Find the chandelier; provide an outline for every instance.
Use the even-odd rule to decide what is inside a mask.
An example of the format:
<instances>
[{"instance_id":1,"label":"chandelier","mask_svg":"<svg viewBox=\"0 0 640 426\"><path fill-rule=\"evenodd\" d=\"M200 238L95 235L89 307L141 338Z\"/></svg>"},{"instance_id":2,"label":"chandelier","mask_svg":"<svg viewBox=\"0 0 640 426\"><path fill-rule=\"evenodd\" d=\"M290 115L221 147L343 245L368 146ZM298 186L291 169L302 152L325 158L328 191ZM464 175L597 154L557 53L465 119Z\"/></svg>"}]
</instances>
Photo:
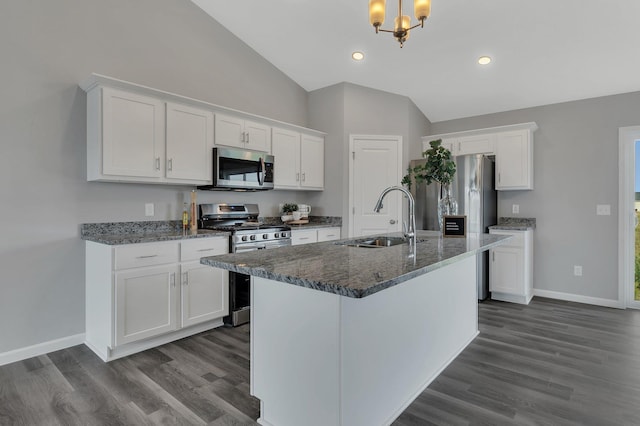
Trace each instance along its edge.
<instances>
[{"instance_id":1,"label":"chandelier","mask_svg":"<svg viewBox=\"0 0 640 426\"><path fill-rule=\"evenodd\" d=\"M377 34L379 31L392 33L399 43L402 49L404 43L409 37L410 30L419 26L423 28L425 19L429 18L431 5L431 0L414 0L414 14L419 23L411 27L411 20L410 16L402 14L402 0L398 1L398 14L394 22L394 30L387 30L379 28L384 24L386 4L386 0L369 0L369 18L370 22L374 27Z\"/></svg>"}]
</instances>

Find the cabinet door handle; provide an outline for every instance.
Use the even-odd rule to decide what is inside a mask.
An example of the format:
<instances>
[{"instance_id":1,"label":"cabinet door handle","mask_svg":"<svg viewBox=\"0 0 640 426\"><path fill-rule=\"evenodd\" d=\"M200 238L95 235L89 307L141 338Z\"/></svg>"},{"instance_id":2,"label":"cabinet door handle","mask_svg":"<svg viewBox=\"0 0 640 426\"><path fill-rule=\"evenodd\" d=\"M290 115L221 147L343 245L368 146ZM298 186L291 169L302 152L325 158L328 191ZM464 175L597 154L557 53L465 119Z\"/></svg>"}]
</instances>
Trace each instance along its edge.
<instances>
[{"instance_id":1,"label":"cabinet door handle","mask_svg":"<svg viewBox=\"0 0 640 426\"><path fill-rule=\"evenodd\" d=\"M492 261L495 262L495 253L496 252L492 251Z\"/></svg>"},{"instance_id":2,"label":"cabinet door handle","mask_svg":"<svg viewBox=\"0 0 640 426\"><path fill-rule=\"evenodd\" d=\"M245 143L246 141L246 132L242 132L242 142Z\"/></svg>"},{"instance_id":3,"label":"cabinet door handle","mask_svg":"<svg viewBox=\"0 0 640 426\"><path fill-rule=\"evenodd\" d=\"M204 252L211 251L215 250L215 248L209 248L205 249L199 249L196 251L200 252Z\"/></svg>"},{"instance_id":4,"label":"cabinet door handle","mask_svg":"<svg viewBox=\"0 0 640 426\"><path fill-rule=\"evenodd\" d=\"M152 258L159 256L156 254L152 255L144 255L136 257L139 259L143 259Z\"/></svg>"},{"instance_id":5,"label":"cabinet door handle","mask_svg":"<svg viewBox=\"0 0 640 426\"><path fill-rule=\"evenodd\" d=\"M300 181L300 173L298 173L300 172L296 173L296 180L297 182Z\"/></svg>"},{"instance_id":6,"label":"cabinet door handle","mask_svg":"<svg viewBox=\"0 0 640 426\"><path fill-rule=\"evenodd\" d=\"M170 276L170 280L171 286L175 288L176 285L175 280L175 273L171 273Z\"/></svg>"},{"instance_id":7,"label":"cabinet door handle","mask_svg":"<svg viewBox=\"0 0 640 426\"><path fill-rule=\"evenodd\" d=\"M501 174L499 171L498 176L498 181L500 184L501 180Z\"/></svg>"},{"instance_id":8,"label":"cabinet door handle","mask_svg":"<svg viewBox=\"0 0 640 426\"><path fill-rule=\"evenodd\" d=\"M156 170L160 170L160 157L157 157L156 160Z\"/></svg>"},{"instance_id":9,"label":"cabinet door handle","mask_svg":"<svg viewBox=\"0 0 640 426\"><path fill-rule=\"evenodd\" d=\"M171 171L172 171L172 159L169 159L168 162L168 170Z\"/></svg>"},{"instance_id":10,"label":"cabinet door handle","mask_svg":"<svg viewBox=\"0 0 640 426\"><path fill-rule=\"evenodd\" d=\"M183 285L188 285L188 274L189 273L185 272L183 274Z\"/></svg>"},{"instance_id":11,"label":"cabinet door handle","mask_svg":"<svg viewBox=\"0 0 640 426\"><path fill-rule=\"evenodd\" d=\"M306 173L302 173L302 181L305 182L306 180Z\"/></svg>"},{"instance_id":12,"label":"cabinet door handle","mask_svg":"<svg viewBox=\"0 0 640 426\"><path fill-rule=\"evenodd\" d=\"M247 144L250 143L250 133L248 132L246 132L246 142Z\"/></svg>"}]
</instances>

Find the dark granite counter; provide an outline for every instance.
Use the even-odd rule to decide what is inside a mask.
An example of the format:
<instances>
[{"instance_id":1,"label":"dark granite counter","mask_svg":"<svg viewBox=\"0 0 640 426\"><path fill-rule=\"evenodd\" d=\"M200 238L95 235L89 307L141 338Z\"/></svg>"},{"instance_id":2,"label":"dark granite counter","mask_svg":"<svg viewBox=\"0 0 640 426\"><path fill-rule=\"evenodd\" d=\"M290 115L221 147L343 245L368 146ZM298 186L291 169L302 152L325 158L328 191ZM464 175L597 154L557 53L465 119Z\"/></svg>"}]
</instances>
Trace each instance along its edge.
<instances>
[{"instance_id":1,"label":"dark granite counter","mask_svg":"<svg viewBox=\"0 0 640 426\"><path fill-rule=\"evenodd\" d=\"M96 223L82 224L80 229L81 233L81 239L108 245L117 245L166 241L191 239L198 238L220 237L221 236L227 237L231 234L229 232L209 230L198 230L195 234L188 231L184 234L179 221L144 221L140 222L124 222Z\"/></svg>"},{"instance_id":2,"label":"dark granite counter","mask_svg":"<svg viewBox=\"0 0 640 426\"><path fill-rule=\"evenodd\" d=\"M310 216L308 224L297 225L293 225L289 224L292 230L303 229L312 229L334 227L342 227L342 221L341 217L325 216ZM260 219L266 224L282 225L283 223L280 217L265 217Z\"/></svg>"},{"instance_id":3,"label":"dark granite counter","mask_svg":"<svg viewBox=\"0 0 640 426\"><path fill-rule=\"evenodd\" d=\"M498 230L518 230L525 231L529 229L536 229L536 218L505 217L499 217L497 225L489 226L489 229Z\"/></svg>"},{"instance_id":4,"label":"dark granite counter","mask_svg":"<svg viewBox=\"0 0 640 426\"><path fill-rule=\"evenodd\" d=\"M287 247L283 247L276 250L265 250L201 258L201 263L211 266L251 275L354 298L362 298L478 253L500 244L504 240L512 237L486 234L472 234L464 238L443 238L430 231L418 231L418 241L415 257L410 257L408 244L379 248L350 247L344 244L350 240L334 241Z\"/></svg>"}]
</instances>

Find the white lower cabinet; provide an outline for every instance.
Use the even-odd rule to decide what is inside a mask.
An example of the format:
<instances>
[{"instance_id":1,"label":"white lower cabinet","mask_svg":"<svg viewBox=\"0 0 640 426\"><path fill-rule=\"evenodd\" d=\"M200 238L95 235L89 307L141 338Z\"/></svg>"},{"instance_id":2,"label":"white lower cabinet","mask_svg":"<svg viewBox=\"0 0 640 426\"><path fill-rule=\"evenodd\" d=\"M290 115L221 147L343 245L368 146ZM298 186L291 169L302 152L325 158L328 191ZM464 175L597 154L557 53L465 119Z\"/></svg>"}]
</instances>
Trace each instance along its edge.
<instances>
[{"instance_id":1,"label":"white lower cabinet","mask_svg":"<svg viewBox=\"0 0 640 426\"><path fill-rule=\"evenodd\" d=\"M115 274L115 347L128 343L170 332L176 329L176 313L175 309L177 268L174 264L153 267L129 269Z\"/></svg>"},{"instance_id":2,"label":"white lower cabinet","mask_svg":"<svg viewBox=\"0 0 640 426\"><path fill-rule=\"evenodd\" d=\"M228 272L200 264L199 257L228 253L228 236L179 241L171 241L113 246L86 241L86 344L106 362L222 325L222 317L228 314Z\"/></svg>"},{"instance_id":3,"label":"white lower cabinet","mask_svg":"<svg viewBox=\"0 0 640 426\"><path fill-rule=\"evenodd\" d=\"M203 265L198 262L191 262L181 265L181 275L182 279L181 292L181 326L186 327L228 315L228 271Z\"/></svg>"},{"instance_id":4,"label":"white lower cabinet","mask_svg":"<svg viewBox=\"0 0 640 426\"><path fill-rule=\"evenodd\" d=\"M489 230L491 234L514 236L511 240L490 250L489 287L491 299L524 304L528 304L533 296L533 281L532 277L533 257L533 231L531 229L524 231Z\"/></svg>"},{"instance_id":5,"label":"white lower cabinet","mask_svg":"<svg viewBox=\"0 0 640 426\"><path fill-rule=\"evenodd\" d=\"M341 239L340 238L341 232L341 227L332 227L328 228L308 229L295 229L291 231L292 245L300 245Z\"/></svg>"}]
</instances>

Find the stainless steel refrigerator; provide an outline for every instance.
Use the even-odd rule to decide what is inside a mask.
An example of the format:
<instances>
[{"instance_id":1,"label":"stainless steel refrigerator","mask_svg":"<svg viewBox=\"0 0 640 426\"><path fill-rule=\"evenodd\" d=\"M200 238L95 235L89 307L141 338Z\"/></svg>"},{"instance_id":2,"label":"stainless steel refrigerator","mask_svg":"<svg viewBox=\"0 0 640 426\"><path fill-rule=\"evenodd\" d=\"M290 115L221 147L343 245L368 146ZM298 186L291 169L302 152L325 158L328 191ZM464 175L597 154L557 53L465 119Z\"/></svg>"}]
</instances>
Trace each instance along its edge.
<instances>
[{"instance_id":1,"label":"stainless steel refrigerator","mask_svg":"<svg viewBox=\"0 0 640 426\"><path fill-rule=\"evenodd\" d=\"M452 186L451 191L458 204L458 215L467 215L467 233L488 233L488 226L497 224L497 193L495 189L495 165L494 158L475 154L455 157L456 165L456 172ZM440 230L437 215L437 207L440 189L438 184L427 185L423 183L418 185L412 185L411 191L416 201L416 229L435 230ZM483 300L488 297L488 278L489 253L486 251L479 254L477 259L478 277L478 299ZM425 163L424 159L410 161L410 168Z\"/></svg>"}]
</instances>

